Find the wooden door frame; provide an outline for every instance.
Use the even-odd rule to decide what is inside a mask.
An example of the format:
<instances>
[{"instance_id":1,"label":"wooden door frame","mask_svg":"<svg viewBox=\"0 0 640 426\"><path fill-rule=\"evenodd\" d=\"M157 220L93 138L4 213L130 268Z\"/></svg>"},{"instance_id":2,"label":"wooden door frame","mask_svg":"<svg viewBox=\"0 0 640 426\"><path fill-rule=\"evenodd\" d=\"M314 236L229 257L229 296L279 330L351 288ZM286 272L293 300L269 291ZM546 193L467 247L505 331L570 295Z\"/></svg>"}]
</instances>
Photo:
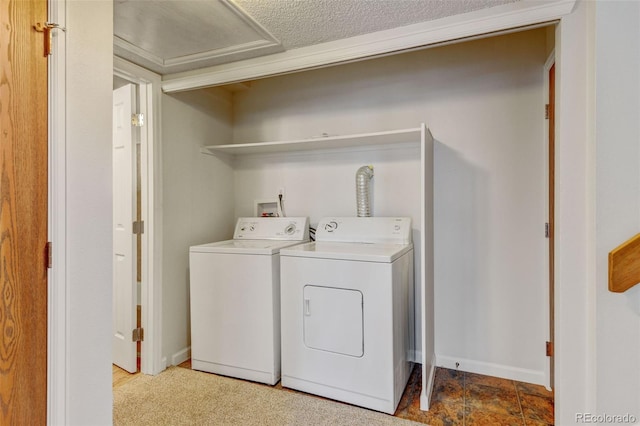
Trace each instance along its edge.
<instances>
[{"instance_id":1,"label":"wooden door frame","mask_svg":"<svg viewBox=\"0 0 640 426\"><path fill-rule=\"evenodd\" d=\"M545 213L550 229L550 237L553 242L553 227L554 219L548 215L552 211L554 202L551 197L554 195L550 193L550 168L551 164L550 149L550 134L549 132L550 120L545 117L544 124L544 151L545 195ZM551 259L551 246L546 244L545 270L548 271L545 291L546 309L546 317L548 321L547 333L546 338L548 342L554 342L554 312L552 311L554 294L553 287L553 279L550 273L553 266ZM544 105L550 104L550 81L549 77L551 68L555 65L555 50L553 50L546 61L543 70L544 74L543 78L544 84ZM547 389L551 390L553 386L554 366L553 367L554 357L549 357L545 367L546 385Z\"/></svg>"},{"instance_id":2,"label":"wooden door frame","mask_svg":"<svg viewBox=\"0 0 640 426\"><path fill-rule=\"evenodd\" d=\"M141 147L141 169L142 219L145 223L145 230L142 236L142 294L141 298L142 316L141 321L145 330L141 351L141 364L140 371L145 374L158 374L166 368L166 360L162 360L162 279L161 212L155 207L160 199L162 188L161 184L160 141L160 105L161 93L160 89L161 79L159 75L120 58L114 56L114 75L138 85L139 89L139 111L145 115L146 124L141 129L140 139Z\"/></svg>"}]
</instances>

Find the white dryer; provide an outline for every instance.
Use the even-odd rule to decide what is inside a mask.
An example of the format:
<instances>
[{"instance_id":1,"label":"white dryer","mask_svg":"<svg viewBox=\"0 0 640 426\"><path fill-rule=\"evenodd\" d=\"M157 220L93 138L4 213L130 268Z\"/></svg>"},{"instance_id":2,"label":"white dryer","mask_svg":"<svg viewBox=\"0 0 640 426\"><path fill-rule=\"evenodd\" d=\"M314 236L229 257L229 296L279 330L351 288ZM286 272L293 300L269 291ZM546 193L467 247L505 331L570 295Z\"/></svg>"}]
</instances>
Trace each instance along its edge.
<instances>
[{"instance_id":1,"label":"white dryer","mask_svg":"<svg viewBox=\"0 0 640 426\"><path fill-rule=\"evenodd\" d=\"M274 385L280 378L280 268L279 255L280 249L308 241L308 217L267 218L238 218L234 234L235 239L190 247L191 360L193 369Z\"/></svg>"},{"instance_id":2,"label":"white dryer","mask_svg":"<svg viewBox=\"0 0 640 426\"><path fill-rule=\"evenodd\" d=\"M410 303L413 286L413 250L411 235L411 219L400 217L340 218L324 218L319 222L316 233L316 241L281 250L282 386L392 414L394 413L409 378L411 366L408 357L413 309Z\"/></svg>"}]
</instances>

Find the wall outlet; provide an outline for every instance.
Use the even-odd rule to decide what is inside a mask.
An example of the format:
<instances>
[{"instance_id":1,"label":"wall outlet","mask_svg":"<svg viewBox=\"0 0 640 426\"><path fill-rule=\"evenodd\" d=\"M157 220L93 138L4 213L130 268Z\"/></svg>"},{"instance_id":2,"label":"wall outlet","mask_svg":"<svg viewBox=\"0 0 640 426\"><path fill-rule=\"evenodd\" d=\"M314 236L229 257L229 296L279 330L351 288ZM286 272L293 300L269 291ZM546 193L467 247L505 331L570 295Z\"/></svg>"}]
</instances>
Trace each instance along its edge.
<instances>
[{"instance_id":1,"label":"wall outlet","mask_svg":"<svg viewBox=\"0 0 640 426\"><path fill-rule=\"evenodd\" d=\"M282 200L285 200L286 197L285 192L285 187L280 187L279 186L277 194L279 198L281 194L282 196Z\"/></svg>"}]
</instances>

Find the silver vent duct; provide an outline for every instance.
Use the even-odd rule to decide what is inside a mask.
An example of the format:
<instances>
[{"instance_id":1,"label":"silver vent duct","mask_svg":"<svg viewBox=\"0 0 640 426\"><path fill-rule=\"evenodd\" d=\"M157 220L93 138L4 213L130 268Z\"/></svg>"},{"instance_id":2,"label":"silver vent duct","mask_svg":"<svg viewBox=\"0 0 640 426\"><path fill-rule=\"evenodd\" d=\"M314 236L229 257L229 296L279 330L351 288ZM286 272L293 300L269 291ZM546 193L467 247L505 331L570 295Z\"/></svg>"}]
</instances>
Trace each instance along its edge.
<instances>
[{"instance_id":1,"label":"silver vent duct","mask_svg":"<svg viewBox=\"0 0 640 426\"><path fill-rule=\"evenodd\" d=\"M359 168L356 173L356 191L357 213L357 217L371 217L370 196L370 181L374 174L372 165L367 165Z\"/></svg>"}]
</instances>

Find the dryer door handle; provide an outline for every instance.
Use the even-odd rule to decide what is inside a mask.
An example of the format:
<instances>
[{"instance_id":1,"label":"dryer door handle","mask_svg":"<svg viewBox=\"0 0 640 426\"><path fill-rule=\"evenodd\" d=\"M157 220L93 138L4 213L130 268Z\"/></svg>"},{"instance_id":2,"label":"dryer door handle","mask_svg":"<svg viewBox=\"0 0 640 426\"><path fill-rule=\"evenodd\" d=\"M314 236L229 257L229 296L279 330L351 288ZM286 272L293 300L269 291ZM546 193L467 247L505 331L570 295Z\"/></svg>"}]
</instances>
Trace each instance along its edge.
<instances>
[{"instance_id":1,"label":"dryer door handle","mask_svg":"<svg viewBox=\"0 0 640 426\"><path fill-rule=\"evenodd\" d=\"M310 316L310 299L306 298L304 300L304 315L306 316Z\"/></svg>"}]
</instances>

